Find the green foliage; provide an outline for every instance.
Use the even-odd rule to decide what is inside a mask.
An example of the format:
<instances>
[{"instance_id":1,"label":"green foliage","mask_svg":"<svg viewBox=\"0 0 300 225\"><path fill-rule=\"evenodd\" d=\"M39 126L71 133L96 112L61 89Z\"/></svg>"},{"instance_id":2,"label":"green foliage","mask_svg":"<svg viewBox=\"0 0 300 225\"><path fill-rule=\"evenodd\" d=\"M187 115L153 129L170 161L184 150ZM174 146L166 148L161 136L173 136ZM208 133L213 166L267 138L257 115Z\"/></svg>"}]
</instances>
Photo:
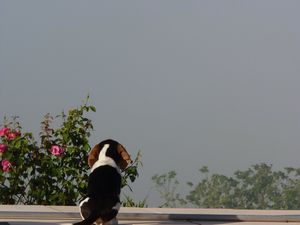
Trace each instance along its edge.
<instances>
[{"instance_id":1,"label":"green foliage","mask_svg":"<svg viewBox=\"0 0 300 225\"><path fill-rule=\"evenodd\" d=\"M141 157L141 153L142 152L138 151L137 155L133 161L123 172L122 180L121 185L123 187L127 187L132 191L131 187L130 187L129 183L133 183L139 175L138 170L141 165L142 167Z\"/></svg>"},{"instance_id":2,"label":"green foliage","mask_svg":"<svg viewBox=\"0 0 300 225\"><path fill-rule=\"evenodd\" d=\"M179 193L177 193L177 189L179 184L178 180L176 178L177 173L173 170L169 172L161 175L153 175L152 180L155 184L155 186L161 197L165 202L159 207L177 207L178 205L182 205L186 204L186 200L182 199Z\"/></svg>"},{"instance_id":3,"label":"green foliage","mask_svg":"<svg viewBox=\"0 0 300 225\"><path fill-rule=\"evenodd\" d=\"M251 166L248 170L242 171L236 171L232 178L221 174L209 174L208 168L204 167L199 170L202 178L198 183L188 182L187 184L191 189L183 200L175 190L178 184L176 177L176 173L173 171L159 176L157 175L153 179L156 185L157 189L165 203L163 206L169 206L175 202L187 204L194 207L209 208L227 208L250 209L300 209L300 169L290 168L286 168L282 171L273 171L272 166L262 163Z\"/></svg>"},{"instance_id":4,"label":"green foliage","mask_svg":"<svg viewBox=\"0 0 300 225\"><path fill-rule=\"evenodd\" d=\"M193 205L205 208L223 208L224 204L225 206L232 205L228 208L235 208L231 206L234 205L234 199L232 193L231 187L235 186L236 182L231 178L225 177L227 176L217 174L213 174L212 176L202 179L198 184L194 186L192 182L188 182L189 186L195 188L190 191L189 195L186 196L187 201ZM205 173L206 174L208 173L208 169Z\"/></svg>"},{"instance_id":5,"label":"green foliage","mask_svg":"<svg viewBox=\"0 0 300 225\"><path fill-rule=\"evenodd\" d=\"M86 192L89 169L87 162L88 154L90 150L89 139L93 128L92 121L85 115L90 111L95 112L96 108L92 105L88 105L88 97L85 102L78 108L69 110L67 114L63 112L59 115L55 117L55 122L59 119L57 128L52 127L54 119L50 114L46 114L41 124L41 131L39 134L39 143L34 140L32 133L22 132L22 128L16 116L10 120L5 118L3 126L0 132L0 159L2 166L2 170L0 167L0 204L31 204L54 205L75 205L80 201ZM129 186L138 176L138 167L141 165L140 156L140 152L132 164L123 172L123 186Z\"/></svg>"},{"instance_id":6,"label":"green foliage","mask_svg":"<svg viewBox=\"0 0 300 225\"><path fill-rule=\"evenodd\" d=\"M141 201L137 202L132 199L132 198L127 195L124 195L124 200L122 202L122 206L125 207L134 207L143 208L147 207L146 200L147 202L147 198L145 198Z\"/></svg>"}]
</instances>

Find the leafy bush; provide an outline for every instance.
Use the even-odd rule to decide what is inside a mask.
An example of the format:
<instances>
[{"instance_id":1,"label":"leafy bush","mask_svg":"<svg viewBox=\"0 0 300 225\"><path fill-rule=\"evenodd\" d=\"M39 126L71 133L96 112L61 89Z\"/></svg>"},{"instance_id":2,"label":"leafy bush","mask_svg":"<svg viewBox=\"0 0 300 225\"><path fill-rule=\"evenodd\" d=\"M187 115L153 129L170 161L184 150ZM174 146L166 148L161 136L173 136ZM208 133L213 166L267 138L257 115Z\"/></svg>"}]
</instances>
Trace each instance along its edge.
<instances>
[{"instance_id":1,"label":"leafy bush","mask_svg":"<svg viewBox=\"0 0 300 225\"><path fill-rule=\"evenodd\" d=\"M177 191L179 183L179 182L176 177L177 173L173 170L161 175L157 175L157 174L152 177L152 180L155 184L156 189L159 193L162 200L163 198L164 202L164 203L158 207L176 207L184 205L188 204L187 203L181 196Z\"/></svg>"},{"instance_id":2,"label":"leafy bush","mask_svg":"<svg viewBox=\"0 0 300 225\"><path fill-rule=\"evenodd\" d=\"M152 178L156 188L164 202L162 206L174 207L181 206L187 206L206 208L225 208L248 209L300 209L300 168L286 168L281 171L273 171L272 165L262 164L256 164L244 171L236 171L232 177L227 176L220 174L209 174L208 168L204 167L199 170L203 178L198 181L186 183L191 188L188 194L184 198L176 191L178 184L175 170L161 175L156 175Z\"/></svg>"},{"instance_id":3,"label":"leafy bush","mask_svg":"<svg viewBox=\"0 0 300 225\"><path fill-rule=\"evenodd\" d=\"M13 117L10 121L6 117L4 123L0 131L0 158L2 169L0 167L0 204L32 204L55 205L74 205L78 203L86 192L89 168L87 162L88 154L91 148L88 140L91 134L93 128L92 121L86 117L86 113L90 111L95 112L96 108L92 105L88 105L88 97L85 102L79 108L71 109L66 115L64 112L54 118L50 114L46 114L41 123L41 131L39 134L39 142L34 139L32 133L27 132L23 132L17 117ZM140 153L133 162L123 173L123 186L127 186L134 181L138 176L138 168L141 164L140 159ZM52 127L53 123L58 121L59 124L57 128Z\"/></svg>"}]
</instances>

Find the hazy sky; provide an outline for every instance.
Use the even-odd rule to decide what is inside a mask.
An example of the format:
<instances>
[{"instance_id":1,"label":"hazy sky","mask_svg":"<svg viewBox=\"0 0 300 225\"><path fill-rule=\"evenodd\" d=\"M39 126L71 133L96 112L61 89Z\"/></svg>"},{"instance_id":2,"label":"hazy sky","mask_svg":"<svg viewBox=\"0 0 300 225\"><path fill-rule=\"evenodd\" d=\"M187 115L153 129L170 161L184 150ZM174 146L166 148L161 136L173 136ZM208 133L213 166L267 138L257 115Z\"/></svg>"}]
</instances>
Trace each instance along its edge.
<instances>
[{"instance_id":1,"label":"hazy sky","mask_svg":"<svg viewBox=\"0 0 300 225\"><path fill-rule=\"evenodd\" d=\"M144 166L138 181L134 186L135 196L138 200L150 192L150 202L157 204L151 181L151 175L175 169L184 182L197 180L198 169L206 165L214 172L230 174L237 169L245 169L253 164L261 162L272 163L277 169L287 166L300 167L300 149L300 1L282 0L216 1L212 0L202 1L111 1L54 1L28 1L1 0L0 8L0 118L11 115L19 115L25 131L33 131L37 136L43 115L49 112L57 114L64 110L80 105L88 93L98 112L90 114L95 128L91 141L91 146L108 137L119 140L133 156L141 148Z\"/></svg>"}]
</instances>

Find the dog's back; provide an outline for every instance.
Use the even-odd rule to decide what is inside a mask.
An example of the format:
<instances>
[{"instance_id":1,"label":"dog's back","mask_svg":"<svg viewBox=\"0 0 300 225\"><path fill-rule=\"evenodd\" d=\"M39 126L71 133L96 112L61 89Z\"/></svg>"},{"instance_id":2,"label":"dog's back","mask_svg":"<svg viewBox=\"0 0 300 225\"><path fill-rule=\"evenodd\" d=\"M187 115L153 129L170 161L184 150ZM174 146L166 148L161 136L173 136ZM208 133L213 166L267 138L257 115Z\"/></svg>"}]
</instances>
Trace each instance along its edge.
<instances>
[{"instance_id":1,"label":"dog's back","mask_svg":"<svg viewBox=\"0 0 300 225\"><path fill-rule=\"evenodd\" d=\"M82 216L86 219L79 223L76 223L76 225L88 225L92 223L97 219L101 218L101 222L104 223L113 219L117 215L120 205L120 200L119 198L121 186L121 176L116 169L112 167L107 165L103 165L98 167L91 173L89 177L87 198L80 204Z\"/></svg>"}]
</instances>

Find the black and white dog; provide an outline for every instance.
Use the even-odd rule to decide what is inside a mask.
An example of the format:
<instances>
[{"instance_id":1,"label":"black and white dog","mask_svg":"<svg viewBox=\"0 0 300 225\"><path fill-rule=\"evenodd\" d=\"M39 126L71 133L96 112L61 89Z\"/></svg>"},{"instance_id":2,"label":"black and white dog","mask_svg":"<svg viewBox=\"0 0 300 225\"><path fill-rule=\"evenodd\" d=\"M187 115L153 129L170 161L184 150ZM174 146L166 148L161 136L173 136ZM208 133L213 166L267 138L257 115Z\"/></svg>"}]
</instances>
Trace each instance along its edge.
<instances>
[{"instance_id":1,"label":"black and white dog","mask_svg":"<svg viewBox=\"0 0 300 225\"><path fill-rule=\"evenodd\" d=\"M73 225L91 225L95 223L98 224L118 224L116 217L118 213L120 205L121 177L121 170L124 170L131 161L130 157L125 148L116 141L109 139L100 143L93 148L89 155L88 162L91 168L91 172L89 176L88 184L87 197L79 204L81 216L84 220Z\"/></svg>"}]
</instances>

